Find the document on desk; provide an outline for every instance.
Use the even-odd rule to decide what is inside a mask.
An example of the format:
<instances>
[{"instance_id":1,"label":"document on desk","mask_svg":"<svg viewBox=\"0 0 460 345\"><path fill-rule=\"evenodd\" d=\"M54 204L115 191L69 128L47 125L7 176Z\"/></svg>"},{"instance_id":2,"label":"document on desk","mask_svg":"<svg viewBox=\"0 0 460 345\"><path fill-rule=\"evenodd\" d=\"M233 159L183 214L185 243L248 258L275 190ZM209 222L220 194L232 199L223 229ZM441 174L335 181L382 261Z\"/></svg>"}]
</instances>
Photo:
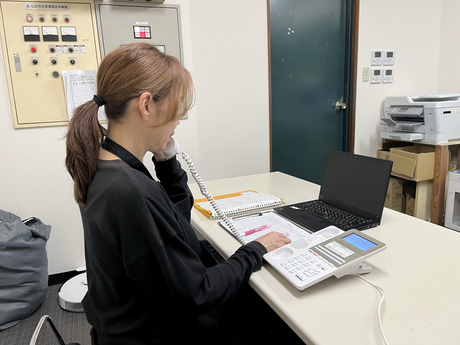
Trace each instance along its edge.
<instances>
[{"instance_id":1,"label":"document on desk","mask_svg":"<svg viewBox=\"0 0 460 345\"><path fill-rule=\"evenodd\" d=\"M69 70L67 71L62 71L66 102L69 122L73 116L75 109L79 106L93 99L93 98L97 93L97 70ZM99 107L98 116L99 121L105 121L106 117L105 112L103 107Z\"/></svg>"},{"instance_id":2,"label":"document on desk","mask_svg":"<svg viewBox=\"0 0 460 345\"><path fill-rule=\"evenodd\" d=\"M309 235L308 231L298 226L284 218L272 212L267 212L249 216L237 218L231 221L238 233L242 235L246 242L250 242L272 231L283 233L293 241L295 241ZM231 234L230 230L225 222L221 221L218 223ZM263 230L253 231L260 228Z\"/></svg>"}]
</instances>

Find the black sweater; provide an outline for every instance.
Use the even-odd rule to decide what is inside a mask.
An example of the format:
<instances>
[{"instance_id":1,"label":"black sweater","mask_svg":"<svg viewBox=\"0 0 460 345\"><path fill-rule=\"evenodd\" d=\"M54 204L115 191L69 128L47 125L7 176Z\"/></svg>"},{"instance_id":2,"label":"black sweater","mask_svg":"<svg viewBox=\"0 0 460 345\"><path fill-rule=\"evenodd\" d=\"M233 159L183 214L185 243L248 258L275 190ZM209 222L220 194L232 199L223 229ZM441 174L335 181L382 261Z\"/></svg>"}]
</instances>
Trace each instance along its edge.
<instances>
[{"instance_id":1,"label":"black sweater","mask_svg":"<svg viewBox=\"0 0 460 345\"><path fill-rule=\"evenodd\" d=\"M193 197L187 185L187 176L175 158L162 162L154 162L159 183L146 174L119 160L99 162L96 175L89 188L86 203L81 209L85 238L85 252L88 282L88 292L82 302L89 322L97 331L100 345L171 343L193 340L197 323L197 316L208 312L232 300L242 285L247 282L252 272L261 267L266 249L258 242L252 242L242 247L224 263L208 268L202 263L200 244L190 224L190 219Z\"/></svg>"}]
</instances>

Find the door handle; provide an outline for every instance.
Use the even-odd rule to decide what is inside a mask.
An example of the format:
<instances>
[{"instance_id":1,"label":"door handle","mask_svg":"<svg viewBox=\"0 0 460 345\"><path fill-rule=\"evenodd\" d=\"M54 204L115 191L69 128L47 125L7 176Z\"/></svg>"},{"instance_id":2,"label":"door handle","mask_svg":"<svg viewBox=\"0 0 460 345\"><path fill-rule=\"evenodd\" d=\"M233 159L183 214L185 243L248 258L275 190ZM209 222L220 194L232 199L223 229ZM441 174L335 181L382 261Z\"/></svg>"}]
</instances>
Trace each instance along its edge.
<instances>
[{"instance_id":1,"label":"door handle","mask_svg":"<svg viewBox=\"0 0 460 345\"><path fill-rule=\"evenodd\" d=\"M347 107L346 103L338 101L338 102L335 103L335 108L337 111L341 110L345 110Z\"/></svg>"}]
</instances>

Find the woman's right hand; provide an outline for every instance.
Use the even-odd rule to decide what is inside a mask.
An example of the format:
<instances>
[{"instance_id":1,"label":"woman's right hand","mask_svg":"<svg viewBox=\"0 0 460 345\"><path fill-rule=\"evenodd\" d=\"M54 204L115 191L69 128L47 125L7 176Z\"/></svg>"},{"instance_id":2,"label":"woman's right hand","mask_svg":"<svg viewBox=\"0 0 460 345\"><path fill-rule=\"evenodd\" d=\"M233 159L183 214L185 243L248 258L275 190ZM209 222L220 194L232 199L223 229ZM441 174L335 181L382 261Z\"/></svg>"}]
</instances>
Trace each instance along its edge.
<instances>
[{"instance_id":1,"label":"woman's right hand","mask_svg":"<svg viewBox=\"0 0 460 345\"><path fill-rule=\"evenodd\" d=\"M267 250L267 252L270 252L281 247L292 242L292 241L283 234L278 232L273 231L269 233L254 240L259 242L263 245L264 245Z\"/></svg>"}]
</instances>

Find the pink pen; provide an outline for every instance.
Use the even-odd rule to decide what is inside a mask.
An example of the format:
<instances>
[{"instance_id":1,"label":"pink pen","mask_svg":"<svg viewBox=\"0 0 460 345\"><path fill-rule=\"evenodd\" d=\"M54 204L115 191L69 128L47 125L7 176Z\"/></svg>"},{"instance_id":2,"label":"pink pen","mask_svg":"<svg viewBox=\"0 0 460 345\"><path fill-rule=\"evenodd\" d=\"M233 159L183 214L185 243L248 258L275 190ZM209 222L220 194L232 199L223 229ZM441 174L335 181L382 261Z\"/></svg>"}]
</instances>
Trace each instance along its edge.
<instances>
[{"instance_id":1,"label":"pink pen","mask_svg":"<svg viewBox=\"0 0 460 345\"><path fill-rule=\"evenodd\" d=\"M271 227L271 225L264 225L259 227L258 227L254 229L249 230L245 232L244 233L245 236L252 234L256 232L261 231L267 229Z\"/></svg>"}]
</instances>

